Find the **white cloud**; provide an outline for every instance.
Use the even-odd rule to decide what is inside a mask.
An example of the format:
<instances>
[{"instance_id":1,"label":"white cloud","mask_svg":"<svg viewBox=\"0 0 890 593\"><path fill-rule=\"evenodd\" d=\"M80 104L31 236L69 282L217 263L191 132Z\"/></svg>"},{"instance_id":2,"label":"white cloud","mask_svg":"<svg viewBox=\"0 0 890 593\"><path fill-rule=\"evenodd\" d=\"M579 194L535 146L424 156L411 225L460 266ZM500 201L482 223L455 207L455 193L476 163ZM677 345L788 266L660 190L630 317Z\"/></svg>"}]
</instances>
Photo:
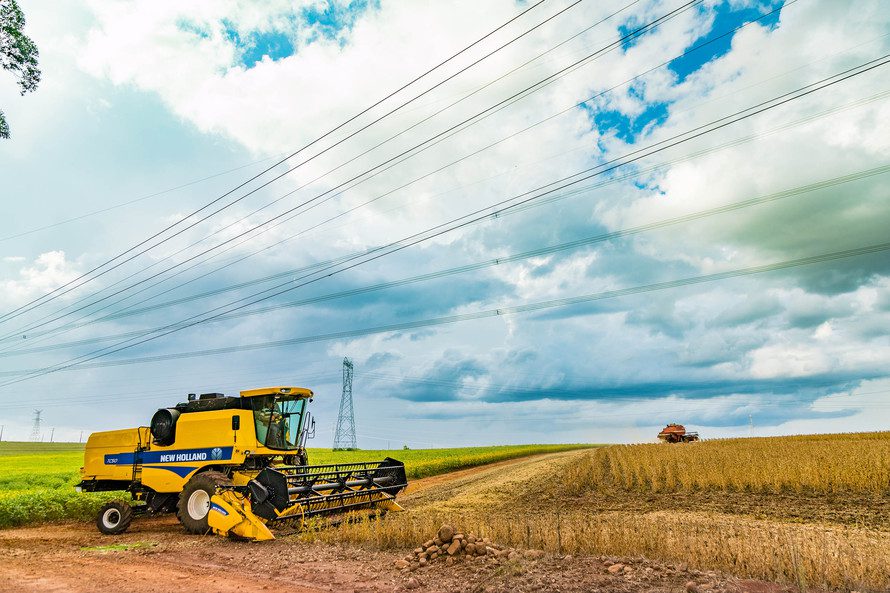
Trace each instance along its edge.
<instances>
[{"instance_id":1,"label":"white cloud","mask_svg":"<svg viewBox=\"0 0 890 593\"><path fill-rule=\"evenodd\" d=\"M662 417L695 413L713 435L744 434L747 410L775 426L812 430L833 425L824 419L785 423L770 387L785 379L876 377L890 354L886 333L890 287L880 260L871 259L665 291L535 316L512 316L394 335L377 335L289 352L257 354L252 367L313 355L334 366L342 355L394 353L386 372L397 377L370 394L391 407L369 412L375 421L403 423L413 412L446 409L463 418L484 415L472 433L506 441L521 428L540 438L539 418L553 416L566 440L649 439ZM75 41L78 66L98 83L87 101L106 123L135 97L155 97L189 129L205 133L208 146L226 138L255 153L272 154L297 148L516 13L514 1L481 3L383 3L366 11L336 39L319 34L318 25L293 17L311 3L197 2L190 5L92 2L88 31ZM401 164L274 228L264 227L212 263L223 263L257 250L258 255L163 298L173 298L340 256L412 234L637 148L605 129L593 129L587 113L579 108L433 175L436 169L677 55L714 25L710 13L690 11L623 51L614 51L534 95ZM661 169L510 216L500 216L287 295L288 300L421 274L678 216L882 164L890 153L890 103L884 97L817 119L821 113L882 92L883 77L874 72L639 163L641 168L677 159ZM341 300L184 332L151 347L175 351L307 335L582 294L759 264L884 240L890 217L883 176L607 243L450 277L430 290L421 285L379 293L365 301ZM776 29L749 26L734 37L731 50L682 81L665 69L597 100L596 108L635 118L663 102L668 118L643 129L636 144L652 143L886 52L888 16L879 1L857 3L856 9L825 0L787 6ZM174 262L233 236L326 191L616 38L618 20L589 33L340 169L342 163L594 22L607 11L596 3L584 3L551 24L225 213L149 254L152 262L175 253ZM424 377L443 360L475 360L487 374L457 378L461 402L429 405L385 398L403 387L399 375ZM563 401L490 403L472 397L500 384L536 387L628 385L634 402ZM12 305L72 279L78 268L53 251L2 285ZM280 31L289 26L296 54L244 67L231 36ZM378 114L470 61L557 8L545 7L377 110ZM116 331L162 324L249 294L246 289L122 322ZM633 386L687 386L698 382L724 390L699 406L667 393L642 407ZM148 235L192 209L185 200L130 218L126 239ZM416 419L413 434L437 430L441 442L456 424ZM125 244L105 237L121 224L92 231L109 255ZM670 9L661 2L634 7L641 23ZM148 172L122 158L123 172L162 177L158 164ZM99 260L95 244L73 252L78 262ZM748 381L748 391L727 394L727 383ZM375 198L381 198L328 224L323 221ZM77 338L106 334L109 326L85 329ZM257 213L252 211L289 191L295 194ZM195 193L195 204L223 192L217 192ZM149 369L135 371L146 380L156 380ZM752 134L752 141L716 148ZM228 226L193 248L185 246ZM192 279L207 265L176 279ZM344 137L342 130L319 147ZM727 415L740 426L725 427Z\"/></svg>"},{"instance_id":2,"label":"white cloud","mask_svg":"<svg viewBox=\"0 0 890 593\"><path fill-rule=\"evenodd\" d=\"M31 266L21 268L16 277L4 279L0 277L0 298L3 306L11 308L22 304L76 278L79 274L77 265L67 260L64 251L53 251L39 255ZM25 258L5 258L6 261L20 262Z\"/></svg>"}]
</instances>

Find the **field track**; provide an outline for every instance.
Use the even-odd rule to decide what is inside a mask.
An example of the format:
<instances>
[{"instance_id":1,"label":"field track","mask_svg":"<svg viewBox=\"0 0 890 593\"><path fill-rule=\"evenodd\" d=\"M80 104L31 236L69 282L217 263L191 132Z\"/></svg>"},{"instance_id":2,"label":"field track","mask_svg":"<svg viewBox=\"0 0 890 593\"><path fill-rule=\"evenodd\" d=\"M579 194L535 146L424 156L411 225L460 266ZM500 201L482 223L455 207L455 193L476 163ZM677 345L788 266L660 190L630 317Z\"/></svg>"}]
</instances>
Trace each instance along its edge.
<instances>
[{"instance_id":1,"label":"field track","mask_svg":"<svg viewBox=\"0 0 890 593\"><path fill-rule=\"evenodd\" d=\"M0 531L0 581L12 591L24 593L132 593L201 591L207 593L268 591L293 593L329 591L381 592L406 590L409 579L416 578L422 591L534 591L538 590L583 591L606 587L611 591L630 593L680 591L687 581L697 577L714 583L713 591L730 592L777 593L786 588L758 581L739 580L713 573L696 573L638 560L629 564L638 568L639 579L610 574L599 560L591 558L569 559L549 556L543 560L523 561L523 570L507 572L493 566L462 564L449 568L439 565L416 573L402 574L391 564L406 551L376 551L356 546L303 542L287 536L262 544L237 543L213 536L199 537L184 534L173 516L135 521L129 532L115 538L102 536L91 523L66 523ZM414 481L411 490L401 499L415 513L439 501L451 506L472 502L495 504L497 494L508 488L545 479L573 460L578 451L521 458Z\"/></svg>"}]
</instances>

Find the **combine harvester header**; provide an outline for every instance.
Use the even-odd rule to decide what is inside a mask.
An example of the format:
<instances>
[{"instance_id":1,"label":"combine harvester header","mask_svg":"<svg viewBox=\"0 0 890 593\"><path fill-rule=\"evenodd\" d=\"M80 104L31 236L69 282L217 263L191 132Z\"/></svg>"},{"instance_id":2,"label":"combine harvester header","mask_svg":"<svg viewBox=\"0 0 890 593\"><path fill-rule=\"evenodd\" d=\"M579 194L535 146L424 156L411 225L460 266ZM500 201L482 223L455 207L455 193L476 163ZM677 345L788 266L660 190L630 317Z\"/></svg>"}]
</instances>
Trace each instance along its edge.
<instances>
[{"instance_id":1,"label":"combine harvester header","mask_svg":"<svg viewBox=\"0 0 890 593\"><path fill-rule=\"evenodd\" d=\"M135 514L152 515L174 511L187 531L198 534L214 533L252 540L275 539L269 527L281 522L361 509L402 510L394 498L407 484L404 464L388 457L382 461L314 466L308 465L305 443L315 433L315 423L305 405L313 398L312 390L296 387L271 387L240 392L240 397L228 397L219 393L189 394L189 402L156 411L148 427L94 433L88 438L78 491L128 491L135 505L127 501L113 501L102 507L97 518L98 529L105 534L123 534Z\"/></svg>"}]
</instances>

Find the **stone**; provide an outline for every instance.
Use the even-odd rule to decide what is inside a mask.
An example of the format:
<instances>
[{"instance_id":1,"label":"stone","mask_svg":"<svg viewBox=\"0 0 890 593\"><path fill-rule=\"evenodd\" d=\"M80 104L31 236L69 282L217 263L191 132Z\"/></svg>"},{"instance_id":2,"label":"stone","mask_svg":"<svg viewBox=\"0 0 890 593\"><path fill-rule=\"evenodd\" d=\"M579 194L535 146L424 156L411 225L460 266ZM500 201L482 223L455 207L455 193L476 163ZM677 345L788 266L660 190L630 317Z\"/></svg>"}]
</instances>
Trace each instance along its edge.
<instances>
[{"instance_id":1,"label":"stone","mask_svg":"<svg viewBox=\"0 0 890 593\"><path fill-rule=\"evenodd\" d=\"M440 555L438 552L434 552L429 558L431 561L436 559Z\"/></svg>"},{"instance_id":2,"label":"stone","mask_svg":"<svg viewBox=\"0 0 890 593\"><path fill-rule=\"evenodd\" d=\"M486 556L487 554L487 547L484 545L476 545L476 554L479 556Z\"/></svg>"},{"instance_id":3,"label":"stone","mask_svg":"<svg viewBox=\"0 0 890 593\"><path fill-rule=\"evenodd\" d=\"M415 589L420 587L421 585L418 579L414 577L412 577L407 580L406 587L409 589Z\"/></svg>"},{"instance_id":4,"label":"stone","mask_svg":"<svg viewBox=\"0 0 890 593\"><path fill-rule=\"evenodd\" d=\"M460 541L455 539L448 547L446 551L449 556L455 555L461 548Z\"/></svg>"},{"instance_id":5,"label":"stone","mask_svg":"<svg viewBox=\"0 0 890 593\"><path fill-rule=\"evenodd\" d=\"M428 548L434 545L434 540L432 539L430 539L421 546L424 548Z\"/></svg>"},{"instance_id":6,"label":"stone","mask_svg":"<svg viewBox=\"0 0 890 593\"><path fill-rule=\"evenodd\" d=\"M422 548L415 548L412 552L416 555L418 555L424 552L424 548L420 547Z\"/></svg>"},{"instance_id":7,"label":"stone","mask_svg":"<svg viewBox=\"0 0 890 593\"><path fill-rule=\"evenodd\" d=\"M394 566L398 569L405 569L409 567L410 563L407 561L403 559L398 559L394 561Z\"/></svg>"},{"instance_id":8,"label":"stone","mask_svg":"<svg viewBox=\"0 0 890 593\"><path fill-rule=\"evenodd\" d=\"M514 550L511 550L508 554L508 559L512 561L520 558L520 553Z\"/></svg>"},{"instance_id":9,"label":"stone","mask_svg":"<svg viewBox=\"0 0 890 593\"><path fill-rule=\"evenodd\" d=\"M534 560L540 559L544 557L546 553L542 550L532 549L524 552L525 557Z\"/></svg>"},{"instance_id":10,"label":"stone","mask_svg":"<svg viewBox=\"0 0 890 593\"><path fill-rule=\"evenodd\" d=\"M694 581L690 581L685 584L685 590L689 593L698 593L699 591L697 584Z\"/></svg>"},{"instance_id":11,"label":"stone","mask_svg":"<svg viewBox=\"0 0 890 593\"><path fill-rule=\"evenodd\" d=\"M454 563L454 557L450 556L448 557L447 557L445 562L446 564L446 566L452 566Z\"/></svg>"},{"instance_id":12,"label":"stone","mask_svg":"<svg viewBox=\"0 0 890 593\"><path fill-rule=\"evenodd\" d=\"M435 546L439 546L443 543L441 539L437 537L433 540L433 545Z\"/></svg>"},{"instance_id":13,"label":"stone","mask_svg":"<svg viewBox=\"0 0 890 593\"><path fill-rule=\"evenodd\" d=\"M440 527L437 535L439 540L443 543L450 543L455 535L455 530L451 525L445 524Z\"/></svg>"},{"instance_id":14,"label":"stone","mask_svg":"<svg viewBox=\"0 0 890 593\"><path fill-rule=\"evenodd\" d=\"M470 542L472 543L467 543L466 547L465 548L465 552L469 555L474 555L476 552L476 547L475 543Z\"/></svg>"},{"instance_id":15,"label":"stone","mask_svg":"<svg viewBox=\"0 0 890 593\"><path fill-rule=\"evenodd\" d=\"M427 566L429 562L425 556L421 556L421 557L419 560L419 565L422 567Z\"/></svg>"},{"instance_id":16,"label":"stone","mask_svg":"<svg viewBox=\"0 0 890 593\"><path fill-rule=\"evenodd\" d=\"M634 569L630 566L625 566L623 570L625 574L626 573L630 573L634 572Z\"/></svg>"},{"instance_id":17,"label":"stone","mask_svg":"<svg viewBox=\"0 0 890 593\"><path fill-rule=\"evenodd\" d=\"M612 574L618 574L618 573L623 571L624 567L624 565L620 563L616 563L608 567L608 572Z\"/></svg>"},{"instance_id":18,"label":"stone","mask_svg":"<svg viewBox=\"0 0 890 593\"><path fill-rule=\"evenodd\" d=\"M427 560L429 556L428 554L424 552L418 555L418 559L422 561L425 560Z\"/></svg>"}]
</instances>

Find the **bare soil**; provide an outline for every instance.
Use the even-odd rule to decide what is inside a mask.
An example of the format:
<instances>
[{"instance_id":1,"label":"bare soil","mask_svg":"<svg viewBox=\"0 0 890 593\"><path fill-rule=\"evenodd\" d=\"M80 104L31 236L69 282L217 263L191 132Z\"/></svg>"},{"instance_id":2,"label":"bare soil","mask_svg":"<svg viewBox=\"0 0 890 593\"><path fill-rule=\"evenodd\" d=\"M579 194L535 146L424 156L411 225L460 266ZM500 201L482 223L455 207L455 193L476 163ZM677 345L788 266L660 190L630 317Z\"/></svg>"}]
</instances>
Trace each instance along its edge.
<instances>
[{"instance_id":1,"label":"bare soil","mask_svg":"<svg viewBox=\"0 0 890 593\"><path fill-rule=\"evenodd\" d=\"M785 593L791 589L764 582L734 579L730 576L637 559L547 556L537 559L524 558L500 565L477 559L449 566L439 563L412 573L398 570L393 563L407 551L381 552L350 546L307 544L288 537L261 544L240 543L212 536L201 537L184 534L174 518L137 520L125 535L114 537L101 536L92 525L78 523L0 531L0 590L4 593L168 593L200 591L204 593L264 592L277 593L424 591L551 592L684 593L691 582L700 593ZM620 571L609 572L609 567L620 562Z\"/></svg>"},{"instance_id":2,"label":"bare soil","mask_svg":"<svg viewBox=\"0 0 890 593\"><path fill-rule=\"evenodd\" d=\"M527 557L499 563L479 558L453 564L435 563L415 571L397 569L395 563L411 550L380 551L353 546L307 543L288 535L267 543L240 543L213 536L186 535L173 517L136 519L128 532L120 536L102 536L92 524L70 523L0 531L0 593L72 593L283 592L292 593L329 591L346 592L430 591L435 592L526 592L711 593L790 593L791 588L760 581L744 580L720 573L696 571L687 566L666 564L641 559L557 556ZM527 492L530 485L571 459L572 452L509 461L416 481L402 501L414 510L437 504L474 504L483 508L497 504L505 489Z\"/></svg>"}]
</instances>

